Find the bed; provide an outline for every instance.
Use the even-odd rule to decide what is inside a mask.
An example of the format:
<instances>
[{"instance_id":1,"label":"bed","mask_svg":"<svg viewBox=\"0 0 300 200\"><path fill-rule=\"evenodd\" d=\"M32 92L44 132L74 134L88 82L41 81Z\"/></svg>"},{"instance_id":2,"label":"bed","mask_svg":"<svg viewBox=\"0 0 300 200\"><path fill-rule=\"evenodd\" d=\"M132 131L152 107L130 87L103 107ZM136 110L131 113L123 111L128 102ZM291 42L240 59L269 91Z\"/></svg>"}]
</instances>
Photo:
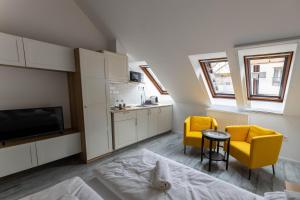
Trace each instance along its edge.
<instances>
[{"instance_id":1,"label":"bed","mask_svg":"<svg viewBox=\"0 0 300 200\"><path fill-rule=\"evenodd\" d=\"M98 194L80 178L78 177L73 177L75 178L68 179L51 187L34 194L28 196L21 199L19 200L103 200L103 198Z\"/></svg>"},{"instance_id":2,"label":"bed","mask_svg":"<svg viewBox=\"0 0 300 200\"><path fill-rule=\"evenodd\" d=\"M182 199L190 200L206 199L217 200L221 199L230 200L260 200L264 198L228 183L181 164L144 149L142 151L118 158L108 163L100 165L94 172L99 181L113 192L119 199L126 200L139 200L143 199L152 200L184 200ZM151 179L153 169L157 160L162 159L168 163L170 174L172 178L171 189L164 191L160 191L152 188Z\"/></svg>"}]
</instances>

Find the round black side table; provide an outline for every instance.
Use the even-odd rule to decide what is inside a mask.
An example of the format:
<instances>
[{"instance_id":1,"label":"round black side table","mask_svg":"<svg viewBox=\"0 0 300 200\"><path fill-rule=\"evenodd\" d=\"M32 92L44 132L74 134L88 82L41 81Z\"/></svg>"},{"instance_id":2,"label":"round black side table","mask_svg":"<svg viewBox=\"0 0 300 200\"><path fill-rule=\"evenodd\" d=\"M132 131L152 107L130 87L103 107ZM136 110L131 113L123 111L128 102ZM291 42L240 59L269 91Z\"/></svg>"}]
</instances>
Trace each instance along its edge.
<instances>
[{"instance_id":1,"label":"round black side table","mask_svg":"<svg viewBox=\"0 0 300 200\"><path fill-rule=\"evenodd\" d=\"M217 131L213 130L203 130L202 133L201 155L201 163L203 160L203 155L207 157L209 160L209 171L211 171L211 162L214 161L222 161L226 162L226 170L228 170L229 157L230 147L230 134L226 132ZM221 154L219 151L220 146L220 142L224 142L224 146L226 141L227 141L227 153ZM209 141L209 151L204 153L204 139L210 140ZM213 148L213 143L214 141L217 142L217 151L214 151Z\"/></svg>"}]
</instances>

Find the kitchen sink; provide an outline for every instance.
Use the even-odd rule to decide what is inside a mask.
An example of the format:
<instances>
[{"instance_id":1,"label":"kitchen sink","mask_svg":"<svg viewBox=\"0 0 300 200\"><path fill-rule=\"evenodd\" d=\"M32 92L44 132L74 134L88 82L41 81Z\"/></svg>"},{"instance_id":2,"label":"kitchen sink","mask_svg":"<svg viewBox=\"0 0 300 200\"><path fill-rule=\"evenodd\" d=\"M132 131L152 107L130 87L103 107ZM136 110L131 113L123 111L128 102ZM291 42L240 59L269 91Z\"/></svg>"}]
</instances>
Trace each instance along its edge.
<instances>
[{"instance_id":1,"label":"kitchen sink","mask_svg":"<svg viewBox=\"0 0 300 200\"><path fill-rule=\"evenodd\" d=\"M134 107L146 107L157 106L159 104L144 104L142 105L138 105Z\"/></svg>"}]
</instances>

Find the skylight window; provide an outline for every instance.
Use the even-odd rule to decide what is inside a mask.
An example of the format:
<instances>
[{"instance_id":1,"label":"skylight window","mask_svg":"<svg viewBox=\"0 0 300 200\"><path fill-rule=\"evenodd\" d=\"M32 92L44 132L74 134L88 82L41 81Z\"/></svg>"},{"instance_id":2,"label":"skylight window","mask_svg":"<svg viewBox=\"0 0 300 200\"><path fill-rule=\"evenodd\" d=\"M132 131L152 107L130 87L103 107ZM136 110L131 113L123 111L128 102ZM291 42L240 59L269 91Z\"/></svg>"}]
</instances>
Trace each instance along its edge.
<instances>
[{"instance_id":1,"label":"skylight window","mask_svg":"<svg viewBox=\"0 0 300 200\"><path fill-rule=\"evenodd\" d=\"M279 102L283 102L284 97L291 63L293 54L293 52L285 52L287 53L265 54L248 56L244 56L244 60L245 66L246 77L247 95L249 100L275 101Z\"/></svg>"},{"instance_id":2,"label":"skylight window","mask_svg":"<svg viewBox=\"0 0 300 200\"><path fill-rule=\"evenodd\" d=\"M148 65L142 65L140 66L143 71L153 84L162 95L168 95L168 92L167 91L158 79L157 76L156 76Z\"/></svg>"},{"instance_id":3,"label":"skylight window","mask_svg":"<svg viewBox=\"0 0 300 200\"><path fill-rule=\"evenodd\" d=\"M213 59L199 60L201 67L205 77L208 84L209 89L213 98L235 98L233 86L231 77L230 70L227 58L216 58L218 59Z\"/></svg>"}]
</instances>

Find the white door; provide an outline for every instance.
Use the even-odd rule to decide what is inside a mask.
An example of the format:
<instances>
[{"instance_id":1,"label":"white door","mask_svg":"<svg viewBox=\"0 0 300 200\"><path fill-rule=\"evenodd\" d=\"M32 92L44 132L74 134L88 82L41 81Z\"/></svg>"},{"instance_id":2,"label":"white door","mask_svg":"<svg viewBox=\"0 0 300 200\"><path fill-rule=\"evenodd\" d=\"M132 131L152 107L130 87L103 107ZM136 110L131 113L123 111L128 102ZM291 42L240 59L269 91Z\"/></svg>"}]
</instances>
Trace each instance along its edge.
<instances>
[{"instance_id":1,"label":"white door","mask_svg":"<svg viewBox=\"0 0 300 200\"><path fill-rule=\"evenodd\" d=\"M108 79L113 82L128 82L129 78L128 69L128 65L127 56L125 55L109 52L105 51L105 61L106 67L108 70Z\"/></svg>"},{"instance_id":2,"label":"white door","mask_svg":"<svg viewBox=\"0 0 300 200\"><path fill-rule=\"evenodd\" d=\"M158 113L158 133L163 133L171 130L172 128L172 107L170 106L166 106L164 107L160 107Z\"/></svg>"},{"instance_id":3,"label":"white door","mask_svg":"<svg viewBox=\"0 0 300 200\"><path fill-rule=\"evenodd\" d=\"M150 137L154 136L158 134L158 113L159 109L157 108L151 108L147 110L150 112L149 113L149 117L148 132L148 136Z\"/></svg>"},{"instance_id":4,"label":"white door","mask_svg":"<svg viewBox=\"0 0 300 200\"><path fill-rule=\"evenodd\" d=\"M115 149L118 149L127 146L136 142L137 142L136 127L136 119L134 118L125 120L121 121L118 121L114 122L114 133Z\"/></svg>"},{"instance_id":5,"label":"white door","mask_svg":"<svg viewBox=\"0 0 300 200\"><path fill-rule=\"evenodd\" d=\"M143 109L145 110L137 110L137 133L138 141L144 140L144 139L148 138L148 127L149 113L147 109Z\"/></svg>"},{"instance_id":6,"label":"white door","mask_svg":"<svg viewBox=\"0 0 300 200\"><path fill-rule=\"evenodd\" d=\"M75 71L75 67L74 50L71 48L39 41L25 38L23 38L25 55L26 61L26 66L28 67L46 69L52 70L67 71L73 72Z\"/></svg>"},{"instance_id":7,"label":"white door","mask_svg":"<svg viewBox=\"0 0 300 200\"><path fill-rule=\"evenodd\" d=\"M109 152L109 145L108 126L106 93L105 70L104 59L104 55L100 53L83 49L79 49L80 59L81 76L82 84L82 90L84 113L85 135L86 148L87 160L95 158Z\"/></svg>"},{"instance_id":8,"label":"white door","mask_svg":"<svg viewBox=\"0 0 300 200\"><path fill-rule=\"evenodd\" d=\"M32 149L35 145L31 143L26 143L28 144L24 144L5 148L0 149L0 177L1 177L21 171L28 169L36 165L33 162L32 155L35 151L36 150ZM36 155L34 154L33 154L34 157Z\"/></svg>"},{"instance_id":9,"label":"white door","mask_svg":"<svg viewBox=\"0 0 300 200\"><path fill-rule=\"evenodd\" d=\"M80 133L73 133L75 134L70 134L58 137L48 139L39 141L36 142L36 150L38 165L40 165L53 161L69 156L80 153L81 152Z\"/></svg>"},{"instance_id":10,"label":"white door","mask_svg":"<svg viewBox=\"0 0 300 200\"><path fill-rule=\"evenodd\" d=\"M23 45L22 38L20 37L15 36L3 33L0 33L0 64L4 65L23 66L25 67L25 62Z\"/></svg>"}]
</instances>

